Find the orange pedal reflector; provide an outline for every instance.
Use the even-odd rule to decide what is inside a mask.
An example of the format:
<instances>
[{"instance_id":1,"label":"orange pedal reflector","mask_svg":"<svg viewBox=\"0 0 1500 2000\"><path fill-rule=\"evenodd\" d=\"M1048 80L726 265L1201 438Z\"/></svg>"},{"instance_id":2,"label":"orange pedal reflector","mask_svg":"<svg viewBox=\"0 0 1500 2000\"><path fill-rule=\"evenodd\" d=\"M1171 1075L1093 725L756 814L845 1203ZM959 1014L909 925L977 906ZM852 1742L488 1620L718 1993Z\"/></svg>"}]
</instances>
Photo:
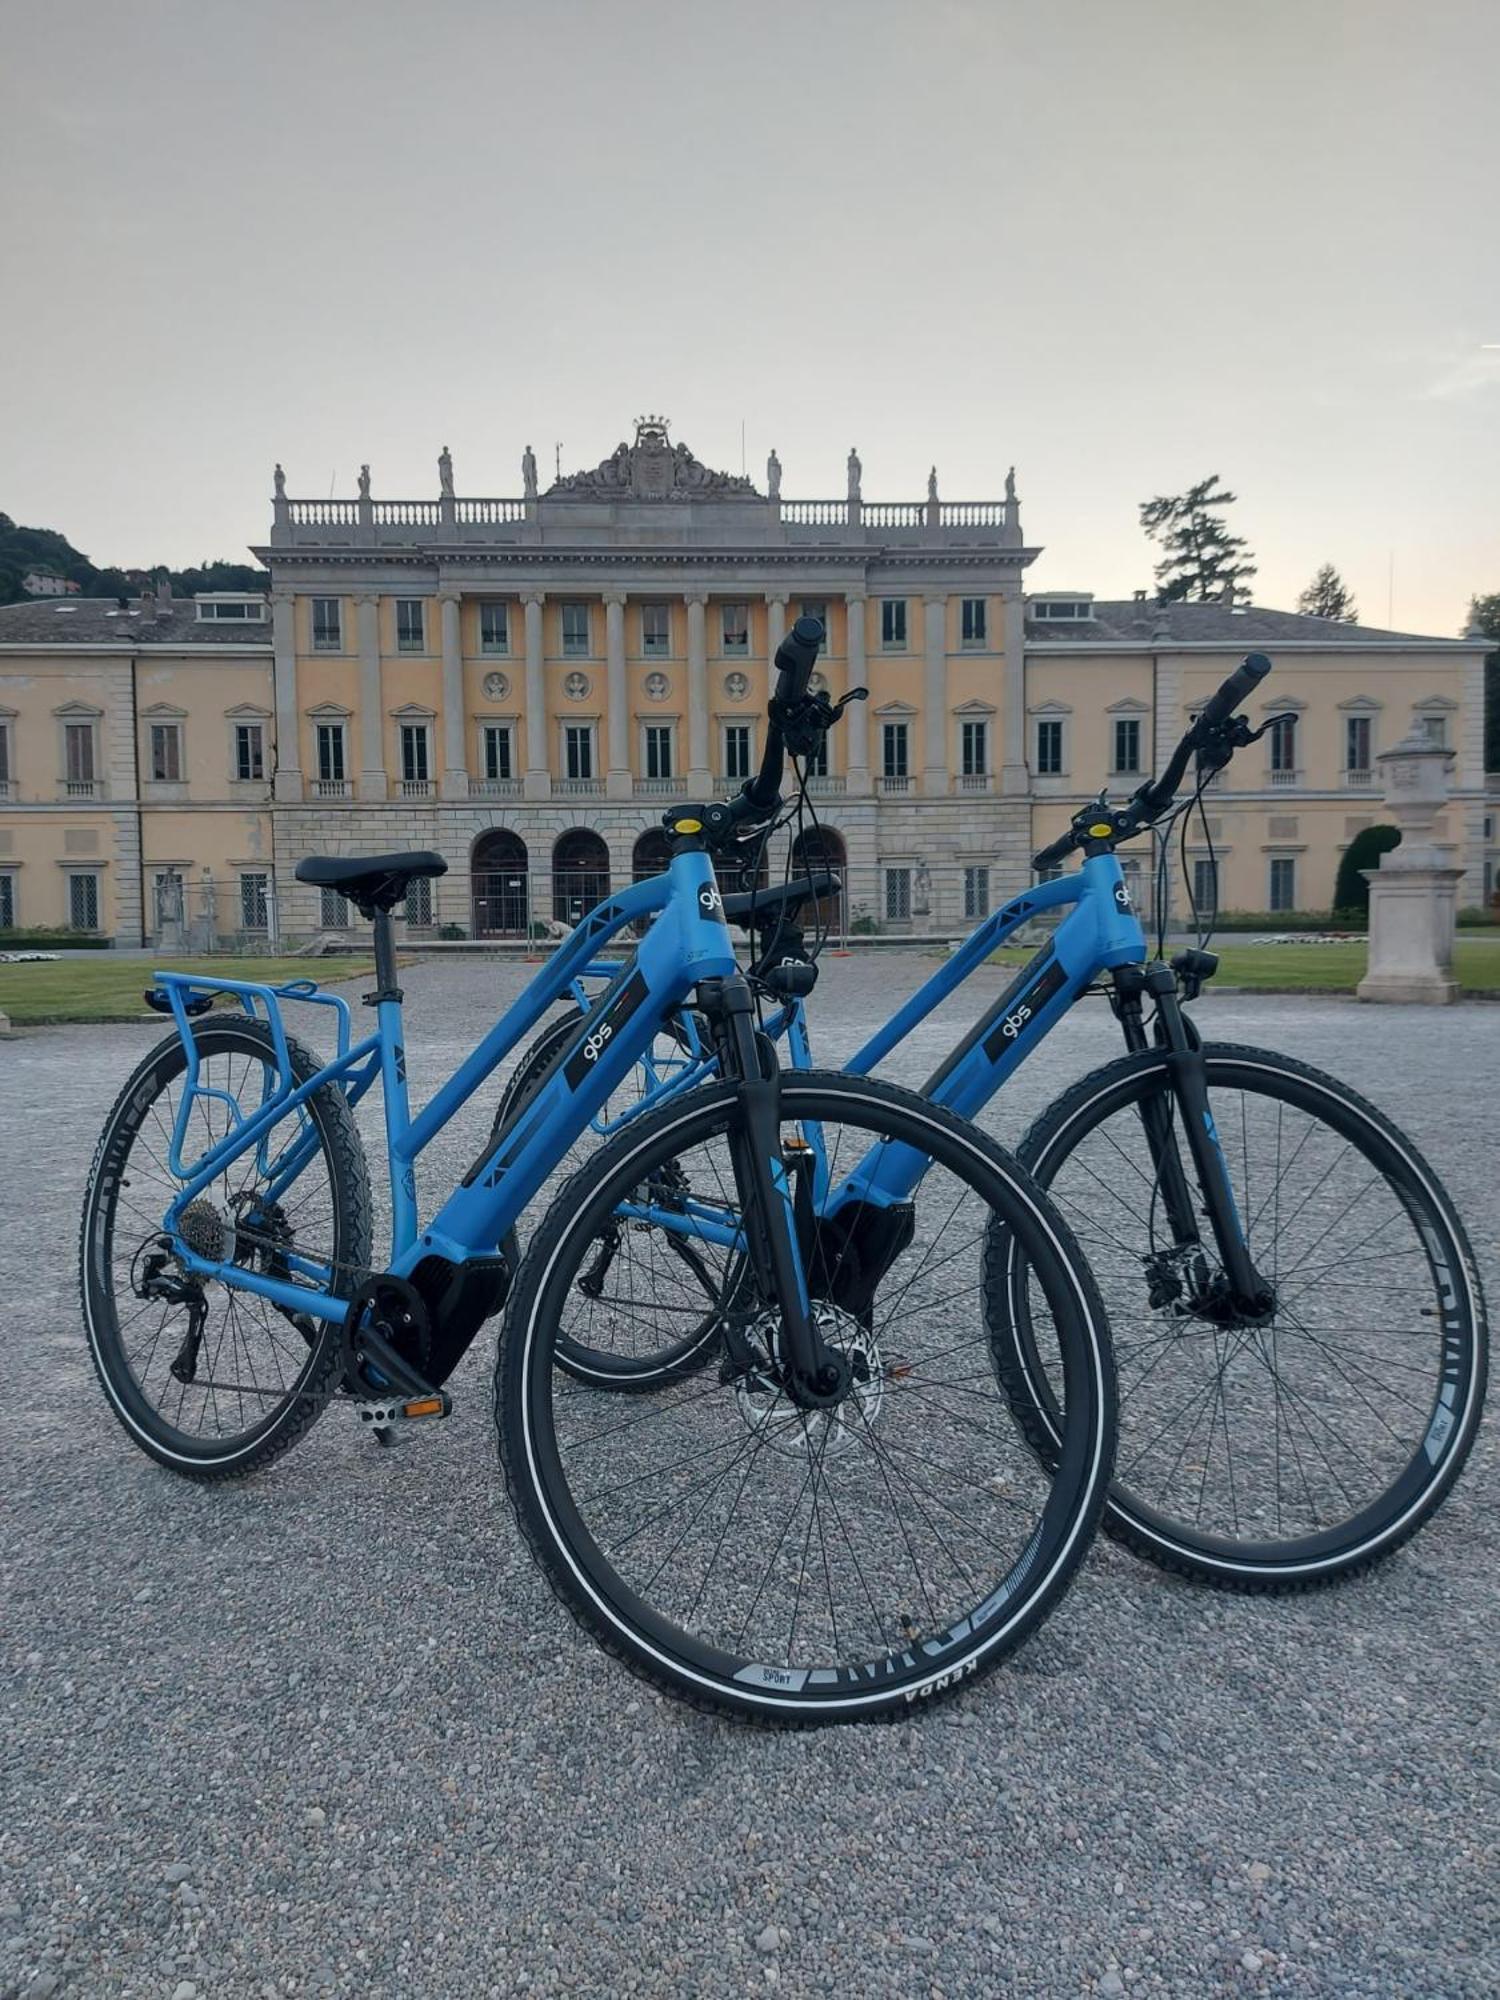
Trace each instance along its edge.
<instances>
[{"instance_id":1,"label":"orange pedal reflector","mask_svg":"<svg viewBox=\"0 0 1500 2000\"><path fill-rule=\"evenodd\" d=\"M417 1418L442 1415L444 1406L443 1399L439 1397L430 1397L409 1400L403 1404L404 1415L408 1418Z\"/></svg>"}]
</instances>

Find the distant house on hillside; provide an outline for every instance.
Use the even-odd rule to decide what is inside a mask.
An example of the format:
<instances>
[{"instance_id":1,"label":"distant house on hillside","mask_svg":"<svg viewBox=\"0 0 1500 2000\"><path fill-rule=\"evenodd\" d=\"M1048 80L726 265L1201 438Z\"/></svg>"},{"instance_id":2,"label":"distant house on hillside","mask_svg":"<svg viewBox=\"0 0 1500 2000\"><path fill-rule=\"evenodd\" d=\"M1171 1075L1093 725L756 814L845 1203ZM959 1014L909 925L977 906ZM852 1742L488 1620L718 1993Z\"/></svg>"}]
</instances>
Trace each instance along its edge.
<instances>
[{"instance_id":1,"label":"distant house on hillside","mask_svg":"<svg viewBox=\"0 0 1500 2000\"><path fill-rule=\"evenodd\" d=\"M55 572L33 569L23 574L22 587L29 597L55 597L80 593L80 585Z\"/></svg>"}]
</instances>

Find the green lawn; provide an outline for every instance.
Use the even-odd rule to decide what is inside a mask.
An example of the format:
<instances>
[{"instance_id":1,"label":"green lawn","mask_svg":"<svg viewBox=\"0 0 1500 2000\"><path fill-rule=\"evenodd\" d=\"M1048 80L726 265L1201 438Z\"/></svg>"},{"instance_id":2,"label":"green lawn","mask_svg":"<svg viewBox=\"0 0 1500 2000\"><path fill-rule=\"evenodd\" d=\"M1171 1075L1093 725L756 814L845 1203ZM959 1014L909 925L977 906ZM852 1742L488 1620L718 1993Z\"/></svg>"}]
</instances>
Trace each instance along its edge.
<instances>
[{"instance_id":1,"label":"green lawn","mask_svg":"<svg viewBox=\"0 0 1500 2000\"><path fill-rule=\"evenodd\" d=\"M1221 962L1214 984L1254 990L1352 993L1366 970L1367 949L1363 940L1322 944L1239 944L1229 938L1213 946ZM1460 934L1455 950L1455 967L1461 990L1466 993L1500 993L1500 938L1466 938ZM1000 963L1024 963L1029 954L1006 949L995 956Z\"/></svg>"},{"instance_id":2,"label":"green lawn","mask_svg":"<svg viewBox=\"0 0 1500 2000\"><path fill-rule=\"evenodd\" d=\"M152 982L153 963L148 959L114 959L110 953L61 960L49 963L0 964L0 1008L15 1026L126 1021L155 1018L145 1006L142 993ZM218 977L277 983L309 978L330 982L364 977L372 969L370 960L327 961L263 957L180 959L171 969ZM160 1017L165 1028L171 1017Z\"/></svg>"}]
</instances>

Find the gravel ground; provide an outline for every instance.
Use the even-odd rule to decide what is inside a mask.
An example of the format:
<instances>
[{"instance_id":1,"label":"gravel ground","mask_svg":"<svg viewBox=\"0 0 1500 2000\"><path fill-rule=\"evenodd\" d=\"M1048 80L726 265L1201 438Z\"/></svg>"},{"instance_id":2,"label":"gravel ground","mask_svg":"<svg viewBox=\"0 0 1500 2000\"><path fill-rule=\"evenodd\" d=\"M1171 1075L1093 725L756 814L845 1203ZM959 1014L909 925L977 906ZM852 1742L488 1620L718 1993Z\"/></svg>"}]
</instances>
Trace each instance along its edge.
<instances>
[{"instance_id":1,"label":"gravel ground","mask_svg":"<svg viewBox=\"0 0 1500 2000\"><path fill-rule=\"evenodd\" d=\"M54 1030L0 1045L0 1116L12 1227L0 1252L12 1379L0 1416L8 1530L2 1553L5 1770L0 1818L0 1996L488 1995L514 1992L1067 1996L1085 1993L1490 1996L1500 1989L1494 1770L1497 1582L1494 1425L1439 1519L1373 1578L1304 1600L1226 1600L1169 1580L1102 1542L1054 1620L997 1676L908 1725L782 1736L707 1719L657 1698L589 1647L532 1573L499 1490L488 1407L489 1340L458 1371L453 1421L383 1453L335 1408L303 1448L246 1486L206 1491L175 1480L129 1447L92 1380L75 1303L75 1232L82 1182L102 1116L151 1031L120 1027ZM1278 1046L1346 1076L1407 1126L1446 1178L1469 1222L1492 1295L1500 1294L1492 1144L1500 1061L1500 1009L1364 1010L1351 1003L1221 996L1202 1005L1211 1033ZM523 967L464 959L407 973L413 1089L430 1089L523 976ZM932 966L916 952L829 960L815 1006L825 1059L847 1052ZM989 1122L1009 1141L1060 1085L1115 1051L1113 1024L1090 1006L1013 1083ZM1001 977L986 971L907 1047L901 1080L925 1075ZM473 1157L487 1111L456 1130L437 1172Z\"/></svg>"}]
</instances>

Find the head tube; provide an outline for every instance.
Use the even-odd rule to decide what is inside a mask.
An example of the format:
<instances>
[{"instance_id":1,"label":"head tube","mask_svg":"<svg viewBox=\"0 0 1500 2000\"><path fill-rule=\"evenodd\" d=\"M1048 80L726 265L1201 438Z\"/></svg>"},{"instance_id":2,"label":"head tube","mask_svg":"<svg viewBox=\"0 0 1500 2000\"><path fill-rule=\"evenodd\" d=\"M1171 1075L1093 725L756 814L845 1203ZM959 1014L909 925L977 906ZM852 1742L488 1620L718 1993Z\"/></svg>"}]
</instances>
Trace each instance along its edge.
<instances>
[{"instance_id":1,"label":"head tube","mask_svg":"<svg viewBox=\"0 0 1500 2000\"><path fill-rule=\"evenodd\" d=\"M1118 857L1111 852L1086 857L1078 874L1082 886L1076 909L1058 930L1056 941L1060 957L1069 972L1083 972L1085 959L1092 959L1096 968L1143 962L1147 954L1147 938L1134 908Z\"/></svg>"},{"instance_id":2,"label":"head tube","mask_svg":"<svg viewBox=\"0 0 1500 2000\"><path fill-rule=\"evenodd\" d=\"M682 848L673 854L667 872L671 887L663 918L643 942L643 950L660 931L668 934L670 945L694 980L727 976L737 969L733 943L724 919L722 900L710 855L701 848Z\"/></svg>"}]
</instances>

